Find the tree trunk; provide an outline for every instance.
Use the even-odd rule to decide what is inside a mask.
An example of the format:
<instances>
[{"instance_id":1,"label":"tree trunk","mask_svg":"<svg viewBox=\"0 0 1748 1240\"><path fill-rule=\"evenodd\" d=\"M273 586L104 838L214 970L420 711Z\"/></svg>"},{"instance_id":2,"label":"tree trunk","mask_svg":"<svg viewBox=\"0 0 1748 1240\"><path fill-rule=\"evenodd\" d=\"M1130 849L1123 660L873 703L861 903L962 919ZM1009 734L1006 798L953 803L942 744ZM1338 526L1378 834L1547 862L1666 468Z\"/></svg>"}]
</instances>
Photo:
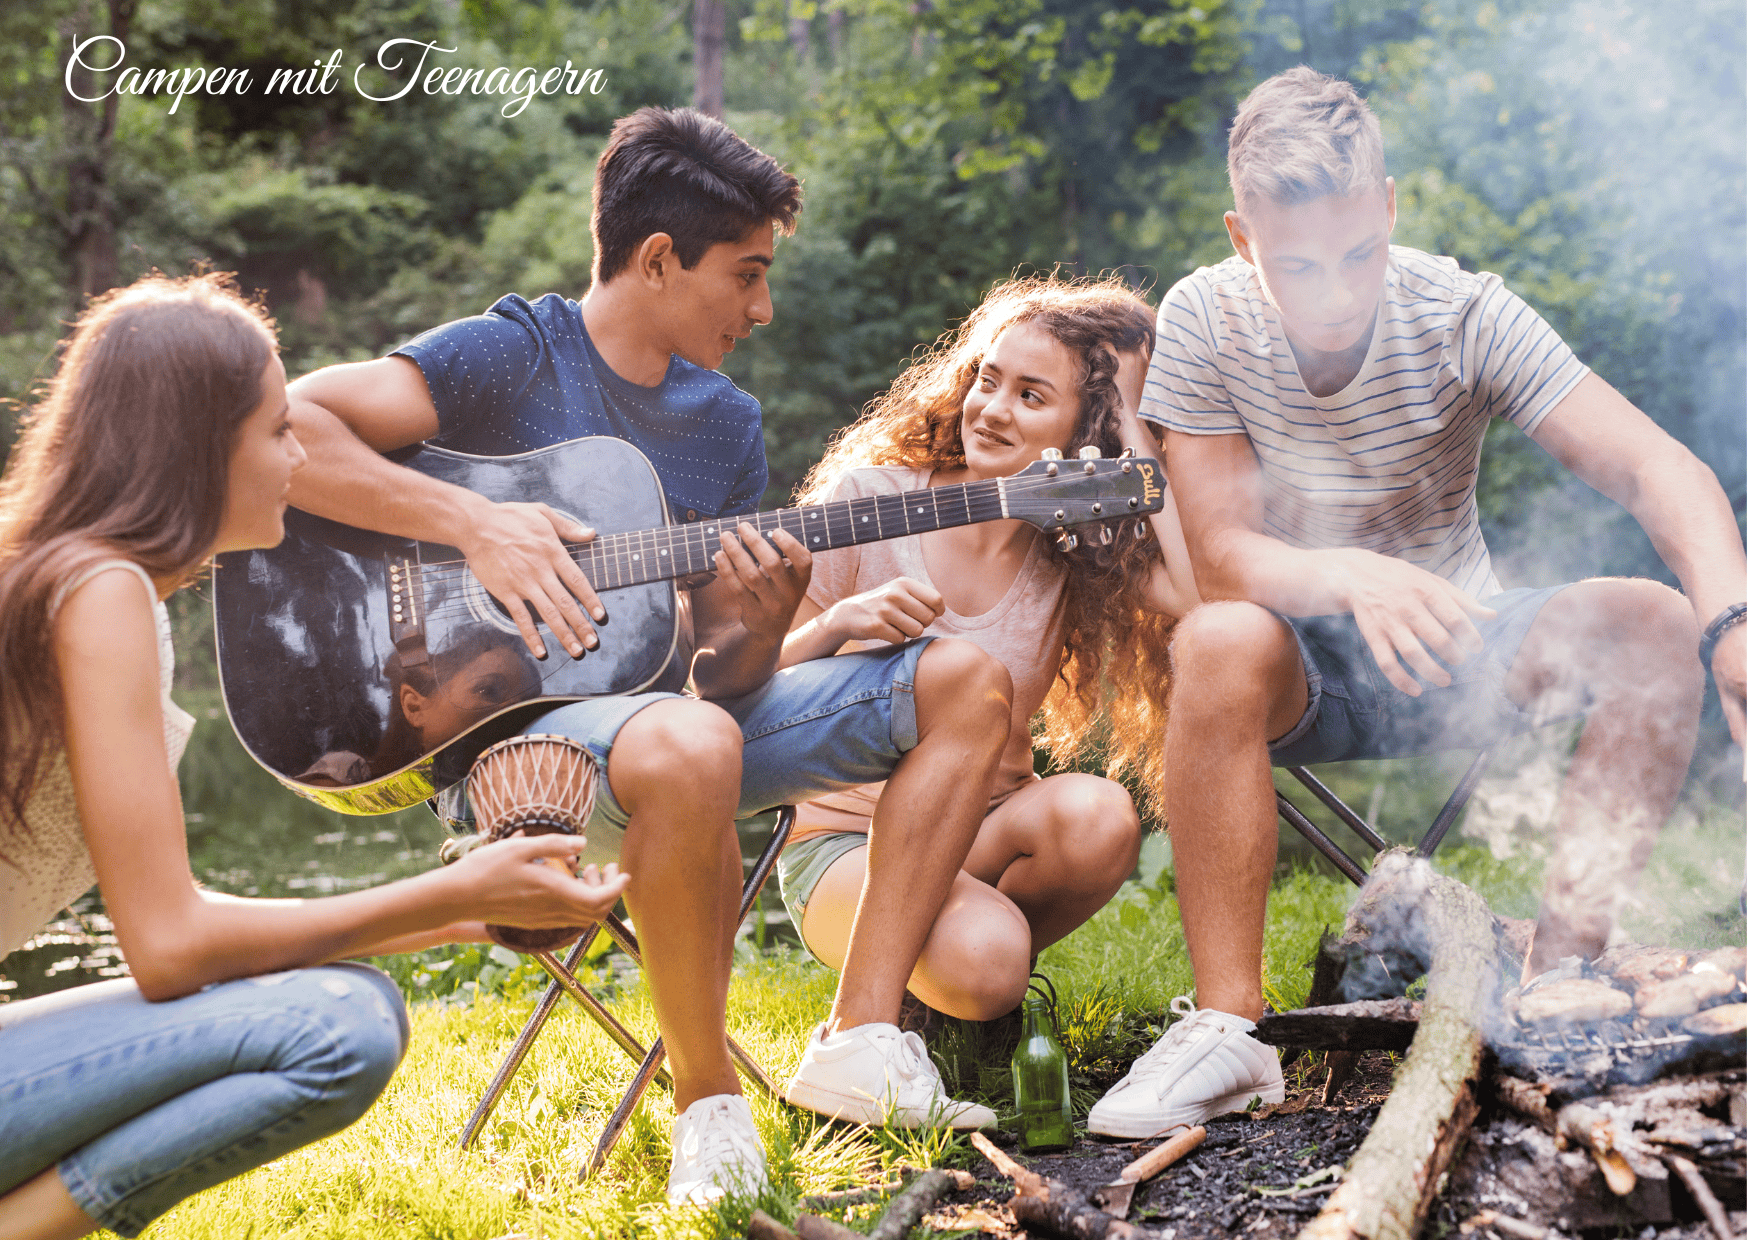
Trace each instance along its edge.
<instances>
[{"instance_id":1,"label":"tree trunk","mask_svg":"<svg viewBox=\"0 0 1748 1240\"><path fill-rule=\"evenodd\" d=\"M119 283L116 206L107 177L119 98L112 92L97 106L74 96L90 97L93 90L90 71L75 67L70 89L61 91L64 133L67 194L64 229L71 263L69 289L74 308L81 308L86 299ZM60 67L64 81L75 42L91 33L90 5L82 3L70 21L62 25ZM108 0L109 34L125 44L138 0Z\"/></svg>"},{"instance_id":2,"label":"tree trunk","mask_svg":"<svg viewBox=\"0 0 1748 1240\"><path fill-rule=\"evenodd\" d=\"M694 0L694 59L695 75L693 105L698 110L718 119L723 118L723 53L725 38L725 10L723 0Z\"/></svg>"}]
</instances>

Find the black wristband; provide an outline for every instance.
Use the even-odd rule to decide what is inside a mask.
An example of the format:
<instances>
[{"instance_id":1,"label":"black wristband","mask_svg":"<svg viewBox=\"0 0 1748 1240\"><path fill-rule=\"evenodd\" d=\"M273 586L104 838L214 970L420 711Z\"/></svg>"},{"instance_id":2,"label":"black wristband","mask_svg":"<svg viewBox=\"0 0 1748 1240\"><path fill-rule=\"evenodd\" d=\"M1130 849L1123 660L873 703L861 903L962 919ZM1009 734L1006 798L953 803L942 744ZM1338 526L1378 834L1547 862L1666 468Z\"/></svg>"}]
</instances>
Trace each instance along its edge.
<instances>
[{"instance_id":1,"label":"black wristband","mask_svg":"<svg viewBox=\"0 0 1748 1240\"><path fill-rule=\"evenodd\" d=\"M1728 629L1743 622L1748 613L1748 604L1738 603L1728 607L1708 624L1699 642L1698 655L1703 668L1709 673L1716 646Z\"/></svg>"}]
</instances>

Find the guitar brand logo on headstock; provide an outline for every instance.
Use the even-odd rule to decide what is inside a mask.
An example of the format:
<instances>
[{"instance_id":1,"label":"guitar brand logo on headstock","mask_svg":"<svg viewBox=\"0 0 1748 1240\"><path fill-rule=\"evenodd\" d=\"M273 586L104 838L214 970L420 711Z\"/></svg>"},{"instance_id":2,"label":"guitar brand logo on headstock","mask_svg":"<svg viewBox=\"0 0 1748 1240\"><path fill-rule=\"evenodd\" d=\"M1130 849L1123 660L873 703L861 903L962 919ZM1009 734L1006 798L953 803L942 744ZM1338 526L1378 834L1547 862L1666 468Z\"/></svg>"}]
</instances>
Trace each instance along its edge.
<instances>
[{"instance_id":1,"label":"guitar brand logo on headstock","mask_svg":"<svg viewBox=\"0 0 1748 1240\"><path fill-rule=\"evenodd\" d=\"M1138 462L1138 466L1143 482L1143 502L1150 504L1162 497L1162 490L1155 480L1156 468L1151 462Z\"/></svg>"}]
</instances>

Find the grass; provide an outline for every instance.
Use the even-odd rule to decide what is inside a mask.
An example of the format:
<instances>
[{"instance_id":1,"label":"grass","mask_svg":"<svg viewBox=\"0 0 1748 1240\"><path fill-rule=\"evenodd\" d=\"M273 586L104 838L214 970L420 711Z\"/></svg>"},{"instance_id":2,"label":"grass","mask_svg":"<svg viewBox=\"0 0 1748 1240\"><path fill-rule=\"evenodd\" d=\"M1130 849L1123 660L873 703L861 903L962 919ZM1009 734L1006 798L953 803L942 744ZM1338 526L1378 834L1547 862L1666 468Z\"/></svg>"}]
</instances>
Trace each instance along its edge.
<instances>
[{"instance_id":1,"label":"grass","mask_svg":"<svg viewBox=\"0 0 1748 1240\"><path fill-rule=\"evenodd\" d=\"M382 1100L354 1127L181 1204L147 1233L153 1240L391 1236L489 1240L514 1234L546 1238L639 1235L682 1238L742 1235L752 1205L792 1220L801 1196L884 1179L898 1165L970 1165L966 1142L946 1134L853 1129L828 1123L749 1091L777 1187L757 1202L736 1199L717 1211L670 1210L663 1200L673 1108L664 1090L652 1088L600 1175L583 1185L576 1177L632 1066L568 1001L563 1002L473 1149L456 1151L457 1133L532 1005L543 975L503 949L463 948L386 962L414 1002L412 1049ZM1191 988L1165 838L1150 839L1137 877L1079 931L1044 953L1040 968L1054 980L1076 1103L1081 1114L1166 1024L1171 998ZM1739 802L1680 812L1665 831L1623 924L1640 941L1702 948L1744 941L1742 818ZM779 1081L793 1071L809 1031L828 1007L836 977L772 932L762 953L745 940L729 996L729 1032ZM1298 1006L1310 983L1309 963L1323 929L1340 927L1353 887L1290 850L1271 893L1265 943L1265 993L1277 1009ZM949 1023L931 1043L950 1091L1012 1114L1007 1062L1019 1030L1013 1021ZM1502 914L1533 916L1541 874L1541 855L1528 844L1512 845L1496 830L1490 847L1453 835L1438 855L1438 867L1472 885ZM1430 818L1451 778L1442 768L1429 774L1430 794L1400 774L1407 762L1333 772L1329 782L1360 808L1379 807L1388 834L1400 837ZM633 973L611 954L591 962L591 984L640 1039L656 1034L647 996ZM832 1212L849 1226L864 1231L880 1207L866 1204Z\"/></svg>"}]
</instances>

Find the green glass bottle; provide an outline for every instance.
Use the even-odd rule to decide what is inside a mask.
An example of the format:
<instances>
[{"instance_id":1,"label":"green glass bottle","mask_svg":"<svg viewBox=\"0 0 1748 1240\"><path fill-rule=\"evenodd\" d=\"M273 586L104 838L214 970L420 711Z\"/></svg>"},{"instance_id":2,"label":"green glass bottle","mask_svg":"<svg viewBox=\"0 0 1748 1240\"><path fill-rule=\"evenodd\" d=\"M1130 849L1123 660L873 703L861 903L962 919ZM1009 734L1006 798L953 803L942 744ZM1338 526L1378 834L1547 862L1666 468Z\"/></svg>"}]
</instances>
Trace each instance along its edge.
<instances>
[{"instance_id":1,"label":"green glass bottle","mask_svg":"<svg viewBox=\"0 0 1748 1240\"><path fill-rule=\"evenodd\" d=\"M1021 1147L1028 1152L1070 1148L1074 1141L1065 1053L1055 1037L1047 1003L1042 995L1028 992L1023 1005L1023 1035L1011 1061L1018 1114Z\"/></svg>"}]
</instances>

